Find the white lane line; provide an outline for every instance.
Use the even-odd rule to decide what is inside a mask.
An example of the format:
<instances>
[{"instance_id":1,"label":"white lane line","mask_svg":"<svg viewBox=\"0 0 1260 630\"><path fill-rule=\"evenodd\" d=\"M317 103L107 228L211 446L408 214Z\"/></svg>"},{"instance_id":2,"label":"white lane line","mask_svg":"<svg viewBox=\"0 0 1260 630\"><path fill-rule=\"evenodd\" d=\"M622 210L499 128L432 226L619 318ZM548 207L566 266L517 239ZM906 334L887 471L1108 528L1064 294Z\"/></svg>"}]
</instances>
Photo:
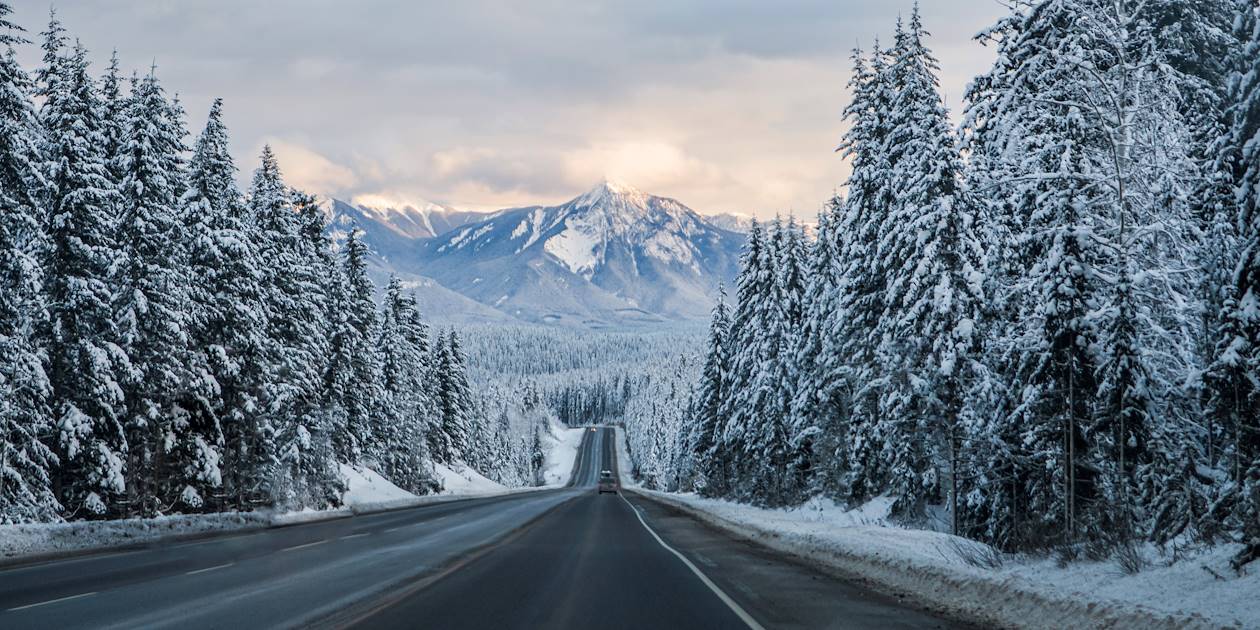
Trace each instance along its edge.
<instances>
[{"instance_id":1,"label":"white lane line","mask_svg":"<svg viewBox=\"0 0 1260 630\"><path fill-rule=\"evenodd\" d=\"M318 541L304 544L281 549L280 552L284 552L307 548L328 543L328 539Z\"/></svg>"},{"instance_id":2,"label":"white lane line","mask_svg":"<svg viewBox=\"0 0 1260 630\"><path fill-rule=\"evenodd\" d=\"M340 537L340 540L345 540L352 539L369 535L366 531L362 533L358 533L344 536Z\"/></svg>"},{"instance_id":3,"label":"white lane line","mask_svg":"<svg viewBox=\"0 0 1260 630\"><path fill-rule=\"evenodd\" d=\"M185 575L194 575L208 572L229 567L234 565L234 562L231 562L224 564L205 568L186 572Z\"/></svg>"},{"instance_id":4,"label":"white lane line","mask_svg":"<svg viewBox=\"0 0 1260 630\"><path fill-rule=\"evenodd\" d=\"M83 593L45 601L7 609L8 612L18 611L31 608L81 598L96 594L96 592L86 592L88 593Z\"/></svg>"},{"instance_id":5,"label":"white lane line","mask_svg":"<svg viewBox=\"0 0 1260 630\"><path fill-rule=\"evenodd\" d=\"M685 556L664 542L662 538L648 525L637 508L626 499L624 495L619 494L623 501L627 504L643 526L663 548L669 551L682 561L724 604L752 630L766 630L737 603L725 593Z\"/></svg>"}]
</instances>

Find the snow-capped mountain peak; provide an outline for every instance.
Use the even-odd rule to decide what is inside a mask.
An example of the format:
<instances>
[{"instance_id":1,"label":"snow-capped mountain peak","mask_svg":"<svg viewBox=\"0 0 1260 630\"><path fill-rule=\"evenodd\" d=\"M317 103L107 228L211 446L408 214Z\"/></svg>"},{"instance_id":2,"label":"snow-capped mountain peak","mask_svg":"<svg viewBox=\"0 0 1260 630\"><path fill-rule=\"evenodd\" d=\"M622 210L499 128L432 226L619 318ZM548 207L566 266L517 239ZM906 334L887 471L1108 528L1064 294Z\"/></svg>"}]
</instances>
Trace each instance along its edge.
<instances>
[{"instance_id":1,"label":"snow-capped mountain peak","mask_svg":"<svg viewBox=\"0 0 1260 630\"><path fill-rule=\"evenodd\" d=\"M591 311L601 312L600 319L623 310L672 316L703 316L709 308L711 292L719 280L728 280L734 271L743 237L709 225L702 217L676 200L652 195L621 182L606 179L584 193L558 206L537 206L505 210L460 227L427 243L420 261L438 280L479 300L511 312L514 305L522 307L516 315L529 319L550 317L546 312L566 310L589 318Z\"/></svg>"},{"instance_id":2,"label":"snow-capped mountain peak","mask_svg":"<svg viewBox=\"0 0 1260 630\"><path fill-rule=\"evenodd\" d=\"M625 209L646 210L650 196L634 187L619 181L610 179L605 179L593 188L573 201L574 205L581 207L611 206Z\"/></svg>"}]
</instances>

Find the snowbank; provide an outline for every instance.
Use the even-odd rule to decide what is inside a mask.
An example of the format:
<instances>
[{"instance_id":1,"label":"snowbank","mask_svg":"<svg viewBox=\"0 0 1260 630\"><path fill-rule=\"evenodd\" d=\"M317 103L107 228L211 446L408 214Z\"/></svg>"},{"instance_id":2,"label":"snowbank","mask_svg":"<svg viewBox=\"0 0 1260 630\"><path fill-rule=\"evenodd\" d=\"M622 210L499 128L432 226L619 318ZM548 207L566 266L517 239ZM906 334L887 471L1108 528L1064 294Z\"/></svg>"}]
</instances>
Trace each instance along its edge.
<instances>
[{"instance_id":1,"label":"snowbank","mask_svg":"<svg viewBox=\"0 0 1260 630\"><path fill-rule=\"evenodd\" d=\"M260 512L229 512L203 515L175 515L144 519L140 518L103 521L85 521L49 524L0 525L0 561L37 556L54 556L90 549L115 547L175 538L190 538L229 531L239 531L265 528L272 525L271 515Z\"/></svg>"},{"instance_id":2,"label":"snowbank","mask_svg":"<svg viewBox=\"0 0 1260 630\"><path fill-rule=\"evenodd\" d=\"M633 461L629 453L628 440L624 428L620 426L615 427L617 447L617 473L620 479L620 485L623 487L635 488L639 487L638 481L633 478L631 467Z\"/></svg>"},{"instance_id":3,"label":"snowbank","mask_svg":"<svg viewBox=\"0 0 1260 630\"><path fill-rule=\"evenodd\" d=\"M468 495L494 493L501 493L510 489L485 477L475 470L461 463L454 463L450 467L435 463L435 470L443 485L442 495Z\"/></svg>"},{"instance_id":4,"label":"snowbank","mask_svg":"<svg viewBox=\"0 0 1260 630\"><path fill-rule=\"evenodd\" d=\"M390 501L414 499L416 495L401 489L375 471L369 468L340 464L341 475L347 480L347 490L343 495L343 505L353 508L360 505L381 503Z\"/></svg>"},{"instance_id":5,"label":"snowbank","mask_svg":"<svg viewBox=\"0 0 1260 630\"><path fill-rule=\"evenodd\" d=\"M177 515L103 521L81 521L51 524L0 525L0 564L54 558L82 552L164 541L168 542L238 532L348 517L356 515L461 500L537 490L542 488L508 488L461 464L450 467L435 464L435 471L444 483L445 490L439 495L417 496L398 487L370 468L342 464L339 470L348 483L341 508L322 510L232 512L209 514ZM560 455L569 459L571 469L572 455Z\"/></svg>"},{"instance_id":6,"label":"snowbank","mask_svg":"<svg viewBox=\"0 0 1260 630\"><path fill-rule=\"evenodd\" d=\"M570 428L554 419L548 419L548 430L543 438L546 455L544 470L544 485L548 487L555 487L567 485L570 480L585 428Z\"/></svg>"},{"instance_id":7,"label":"snowbank","mask_svg":"<svg viewBox=\"0 0 1260 630\"><path fill-rule=\"evenodd\" d=\"M829 501L815 500L797 509L771 510L695 496L636 490L718 527L844 577L857 578L941 612L991 625L1016 628L1177 628L1260 627L1260 607L1254 603L1260 591L1260 569L1252 568L1249 575L1238 577L1228 570L1228 558L1238 550L1232 544L1175 563L1152 566L1135 575L1126 575L1113 562L1075 563L1062 568L1046 559L1005 558L1001 567L984 569L964 560L959 549L988 549L980 544L939 532L897 528L887 523L888 501L877 500L858 510L846 510Z\"/></svg>"}]
</instances>

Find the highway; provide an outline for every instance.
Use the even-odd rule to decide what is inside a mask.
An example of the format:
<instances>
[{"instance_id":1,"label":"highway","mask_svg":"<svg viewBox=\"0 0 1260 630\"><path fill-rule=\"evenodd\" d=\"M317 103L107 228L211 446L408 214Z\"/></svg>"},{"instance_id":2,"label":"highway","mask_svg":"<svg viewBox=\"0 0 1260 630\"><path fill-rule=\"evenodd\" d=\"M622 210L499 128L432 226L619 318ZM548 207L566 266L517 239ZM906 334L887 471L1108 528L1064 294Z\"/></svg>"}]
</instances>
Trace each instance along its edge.
<instances>
[{"instance_id":1,"label":"highway","mask_svg":"<svg viewBox=\"0 0 1260 630\"><path fill-rule=\"evenodd\" d=\"M715 531L634 493L596 495L594 487L600 471L617 469L614 430L601 428L585 432L570 487L443 503L395 511L179 543L158 544L0 570L0 628L281 628L285 627L448 628L964 628L848 582L837 580Z\"/></svg>"}]
</instances>

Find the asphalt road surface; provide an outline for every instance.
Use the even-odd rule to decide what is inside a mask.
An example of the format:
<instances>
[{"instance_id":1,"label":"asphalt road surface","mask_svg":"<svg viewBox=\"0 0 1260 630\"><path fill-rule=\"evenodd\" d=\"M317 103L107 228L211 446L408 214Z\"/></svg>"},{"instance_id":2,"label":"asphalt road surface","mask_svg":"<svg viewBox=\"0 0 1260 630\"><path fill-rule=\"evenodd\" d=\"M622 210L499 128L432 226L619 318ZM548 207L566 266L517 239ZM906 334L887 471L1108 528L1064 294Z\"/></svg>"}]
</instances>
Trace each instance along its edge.
<instances>
[{"instance_id":1,"label":"asphalt road surface","mask_svg":"<svg viewBox=\"0 0 1260 630\"><path fill-rule=\"evenodd\" d=\"M584 433L571 487L468 500L188 542L154 545L0 570L0 628L202 628L347 627L372 628L950 628L963 627L852 584L829 577L708 528L671 509L631 493L597 495L594 488L600 471L617 469L615 432L601 427Z\"/></svg>"}]
</instances>

